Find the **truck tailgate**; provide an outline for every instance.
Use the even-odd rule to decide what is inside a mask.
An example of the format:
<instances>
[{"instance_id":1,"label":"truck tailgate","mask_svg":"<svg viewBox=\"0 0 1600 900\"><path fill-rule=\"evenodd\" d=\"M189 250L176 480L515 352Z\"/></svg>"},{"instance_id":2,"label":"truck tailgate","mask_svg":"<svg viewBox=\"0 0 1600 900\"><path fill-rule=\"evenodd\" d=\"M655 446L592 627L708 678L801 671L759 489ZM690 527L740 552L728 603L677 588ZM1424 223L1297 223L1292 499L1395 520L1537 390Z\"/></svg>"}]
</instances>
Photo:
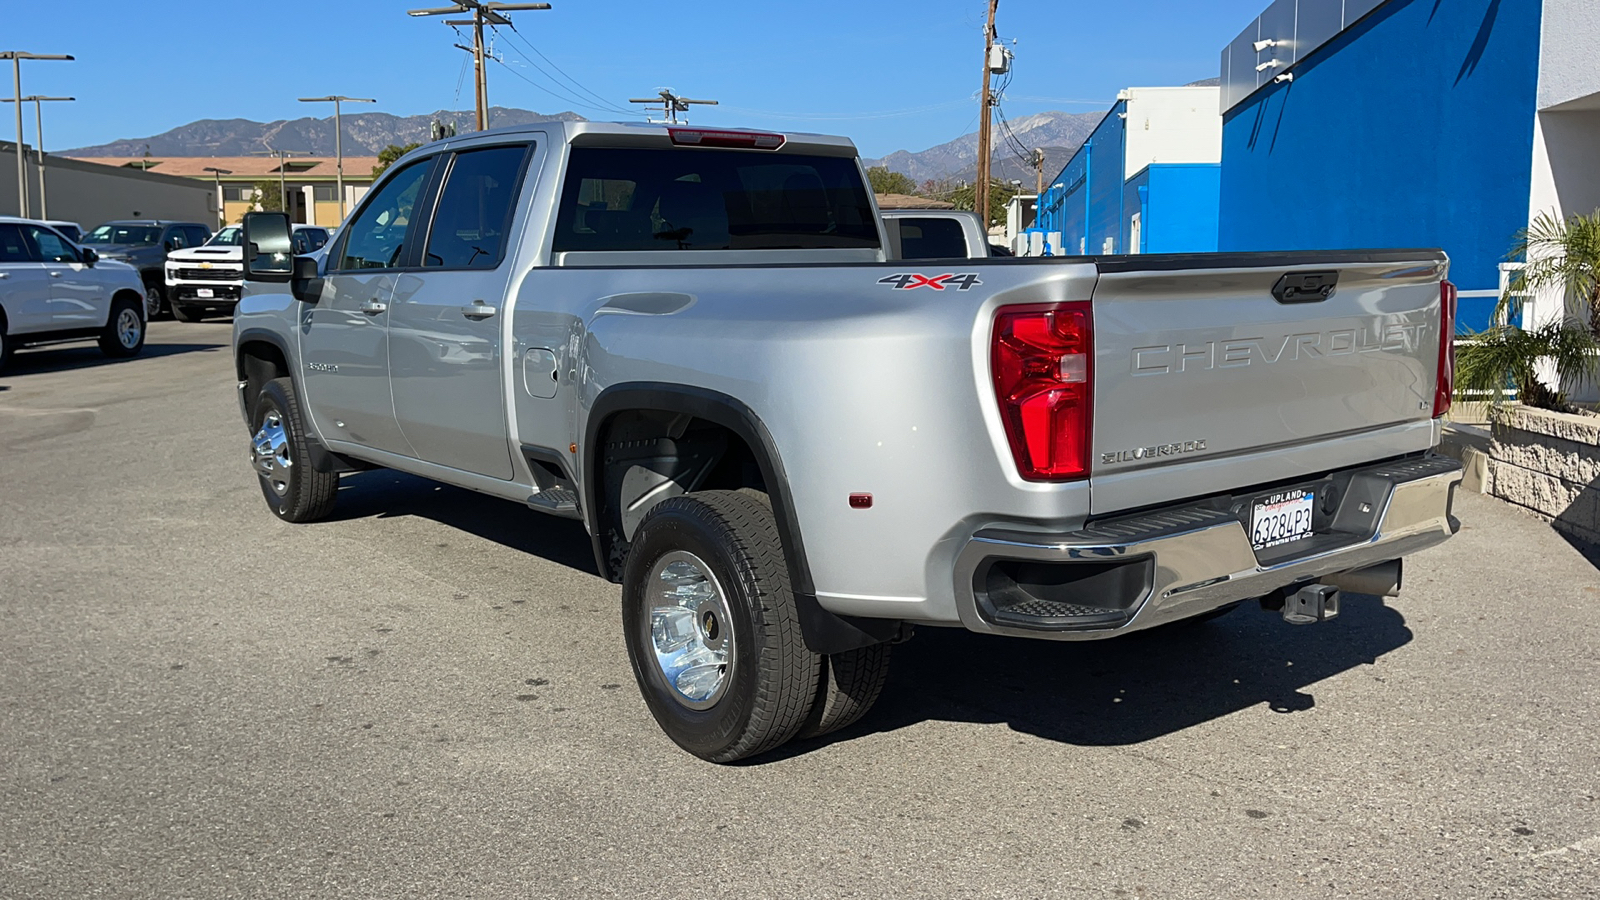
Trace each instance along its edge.
<instances>
[{"instance_id":1,"label":"truck tailgate","mask_svg":"<svg viewBox=\"0 0 1600 900\"><path fill-rule=\"evenodd\" d=\"M1441 290L1448 262L1436 251L1351 252L1347 254L1180 257L1103 261L1093 300L1095 349L1092 502L1096 514L1289 479L1431 447L1437 430L1432 420L1441 328ZM1330 278L1337 278L1330 295L1321 295Z\"/></svg>"}]
</instances>

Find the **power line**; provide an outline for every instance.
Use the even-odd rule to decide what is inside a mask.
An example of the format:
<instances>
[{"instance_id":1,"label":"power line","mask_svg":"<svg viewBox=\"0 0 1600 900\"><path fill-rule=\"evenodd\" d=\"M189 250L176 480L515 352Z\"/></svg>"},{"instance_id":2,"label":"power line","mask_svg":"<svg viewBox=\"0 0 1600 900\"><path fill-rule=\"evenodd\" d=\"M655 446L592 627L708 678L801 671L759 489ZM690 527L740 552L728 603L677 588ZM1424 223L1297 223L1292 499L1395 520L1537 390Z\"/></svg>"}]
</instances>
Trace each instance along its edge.
<instances>
[{"instance_id":1,"label":"power line","mask_svg":"<svg viewBox=\"0 0 1600 900\"><path fill-rule=\"evenodd\" d=\"M490 59L499 64L509 73L522 80L531 86L565 103L581 106L586 109L602 112L618 112L617 110L603 109L588 104L580 103L568 96L564 96L556 93L549 88L533 80L503 61L491 57ZM634 114L630 110L629 115Z\"/></svg>"},{"instance_id":2,"label":"power line","mask_svg":"<svg viewBox=\"0 0 1600 900\"><path fill-rule=\"evenodd\" d=\"M480 131L488 129L488 111L486 59L483 31L485 25L509 25L512 21L503 14L513 11L526 11L547 10L551 8L550 3L505 3L495 0L485 3L478 0L454 0L453 6L440 8L409 10L407 14L416 17L471 13L471 20L445 20L449 26L471 25L473 29L473 45L461 48L472 53L475 66L476 129Z\"/></svg>"},{"instance_id":3,"label":"power line","mask_svg":"<svg viewBox=\"0 0 1600 900\"><path fill-rule=\"evenodd\" d=\"M619 113L631 115L633 111L622 108L603 96L591 90L568 74L557 64L543 53L524 36L520 32L513 23L510 27L515 37L520 41L530 50L541 58L577 89L593 98L603 106Z\"/></svg>"},{"instance_id":4,"label":"power line","mask_svg":"<svg viewBox=\"0 0 1600 900\"><path fill-rule=\"evenodd\" d=\"M513 44L506 45L523 60L551 81L551 87L545 87L524 76L524 80L557 98L563 102L579 106L591 110L607 113L632 116L634 112L610 104L602 98L601 103L606 105L598 106L589 102L566 87ZM495 60L510 69L510 65L502 60Z\"/></svg>"},{"instance_id":5,"label":"power line","mask_svg":"<svg viewBox=\"0 0 1600 900\"><path fill-rule=\"evenodd\" d=\"M971 102L969 97L920 107L864 113L846 114L816 113L786 113L732 106L724 107L731 111L770 118L804 120L827 121L862 120L911 116L966 105Z\"/></svg>"}]
</instances>

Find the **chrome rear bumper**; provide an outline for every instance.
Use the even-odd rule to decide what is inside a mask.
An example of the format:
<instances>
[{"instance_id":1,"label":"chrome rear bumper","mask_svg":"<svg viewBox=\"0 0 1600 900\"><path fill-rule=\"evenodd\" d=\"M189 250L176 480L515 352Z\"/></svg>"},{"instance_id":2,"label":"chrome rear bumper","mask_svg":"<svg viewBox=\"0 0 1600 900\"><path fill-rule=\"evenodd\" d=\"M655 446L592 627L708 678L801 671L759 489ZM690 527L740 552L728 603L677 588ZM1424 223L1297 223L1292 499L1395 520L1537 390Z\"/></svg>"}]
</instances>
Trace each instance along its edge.
<instances>
[{"instance_id":1,"label":"chrome rear bumper","mask_svg":"<svg viewBox=\"0 0 1600 900\"><path fill-rule=\"evenodd\" d=\"M1325 540L1304 555L1267 562L1259 560L1239 515L1211 504L1188 505L1093 523L1080 532L1054 535L988 528L974 535L957 558L954 575L957 605L964 627L980 632L1062 640L1101 639L1195 616L1237 601L1266 596L1278 589L1400 558L1443 542L1460 528L1451 514L1454 492L1463 475L1459 461L1430 455L1336 473L1350 484L1337 515L1342 523L1365 516L1361 532L1330 548ZM1121 590L1122 598L1104 596L1085 608L1065 602L1040 601L1002 608L996 600L996 564L1034 573L1094 572L1093 597Z\"/></svg>"}]
</instances>

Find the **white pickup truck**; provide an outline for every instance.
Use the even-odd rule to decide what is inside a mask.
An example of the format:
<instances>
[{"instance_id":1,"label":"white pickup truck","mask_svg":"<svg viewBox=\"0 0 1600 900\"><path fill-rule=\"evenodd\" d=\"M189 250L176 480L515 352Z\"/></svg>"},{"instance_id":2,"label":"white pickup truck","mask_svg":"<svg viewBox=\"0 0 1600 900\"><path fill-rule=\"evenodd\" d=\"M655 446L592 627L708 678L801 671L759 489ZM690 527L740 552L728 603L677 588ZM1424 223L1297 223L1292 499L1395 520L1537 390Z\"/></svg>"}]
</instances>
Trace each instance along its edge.
<instances>
[{"instance_id":1,"label":"white pickup truck","mask_svg":"<svg viewBox=\"0 0 1600 900\"><path fill-rule=\"evenodd\" d=\"M1460 464L1433 454L1451 398L1454 292L1439 250L1000 259L895 260L852 143L836 137L666 126L549 122L437 141L402 157L374 186L324 254L297 257L288 220L279 213L246 217L246 288L233 322L239 396L257 477L269 509L287 522L315 521L333 510L341 473L386 466L525 504L535 512L579 520L591 538L598 572L622 584L620 617L640 693L665 732L688 752L723 763L845 726L863 714L882 690L892 646L918 625L1054 640L1101 639L1204 616L1256 599L1292 623L1335 617L1341 589L1382 596L1398 590L1402 557L1448 539Z\"/></svg>"},{"instance_id":2,"label":"white pickup truck","mask_svg":"<svg viewBox=\"0 0 1600 900\"><path fill-rule=\"evenodd\" d=\"M239 226L229 226L219 231L201 246L175 250L168 253L164 267L166 294L174 318L186 322L200 321L207 315L230 313L238 301L243 281L242 252L240 248L242 232ZM318 226L295 225L293 231L293 249L296 254L311 254L328 242L329 230Z\"/></svg>"}]
</instances>

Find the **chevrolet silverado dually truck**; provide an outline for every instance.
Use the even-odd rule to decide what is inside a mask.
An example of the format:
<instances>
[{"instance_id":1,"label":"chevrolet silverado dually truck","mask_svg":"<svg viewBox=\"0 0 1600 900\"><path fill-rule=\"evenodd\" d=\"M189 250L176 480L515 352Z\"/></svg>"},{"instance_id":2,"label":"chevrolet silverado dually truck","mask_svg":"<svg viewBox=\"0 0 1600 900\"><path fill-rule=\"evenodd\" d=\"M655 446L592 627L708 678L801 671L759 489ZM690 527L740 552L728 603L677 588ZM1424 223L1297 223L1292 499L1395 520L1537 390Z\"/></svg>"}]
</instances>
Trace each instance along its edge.
<instances>
[{"instance_id":1,"label":"chevrolet silverado dually truck","mask_svg":"<svg viewBox=\"0 0 1600 900\"><path fill-rule=\"evenodd\" d=\"M1296 623L1333 618L1341 590L1388 596L1399 588L1401 558L1451 537L1459 463L1433 454L1450 400L1454 298L1444 254L1431 250L1002 259L893 260L853 144L837 137L653 125L550 122L435 141L395 162L324 251L296 257L285 216L255 213L245 219L245 289L233 322L239 399L251 438L251 460L269 508L286 522L309 522L330 514L342 473L386 466L583 522L600 574L621 584L621 619L633 671L649 710L676 744L708 761L733 761L855 722L882 690L892 647L919 625L1058 641L1107 638L1213 614L1250 599Z\"/></svg>"}]
</instances>

